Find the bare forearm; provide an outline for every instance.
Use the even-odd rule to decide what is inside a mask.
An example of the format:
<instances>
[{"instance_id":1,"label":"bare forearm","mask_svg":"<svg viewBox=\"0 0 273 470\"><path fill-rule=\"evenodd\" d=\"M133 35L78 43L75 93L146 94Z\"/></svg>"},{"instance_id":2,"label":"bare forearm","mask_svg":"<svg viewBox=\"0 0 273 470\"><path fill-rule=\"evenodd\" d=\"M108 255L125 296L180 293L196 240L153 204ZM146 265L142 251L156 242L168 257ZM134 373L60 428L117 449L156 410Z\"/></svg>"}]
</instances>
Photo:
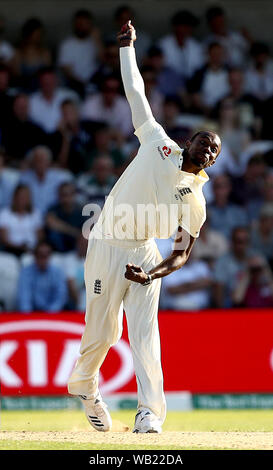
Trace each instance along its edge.
<instances>
[{"instance_id":1,"label":"bare forearm","mask_svg":"<svg viewBox=\"0 0 273 470\"><path fill-rule=\"evenodd\" d=\"M172 253L169 257L165 259L157 266L148 272L152 277L152 279L155 279L164 277L181 268L186 262L188 258L185 252L182 254L178 254Z\"/></svg>"}]
</instances>

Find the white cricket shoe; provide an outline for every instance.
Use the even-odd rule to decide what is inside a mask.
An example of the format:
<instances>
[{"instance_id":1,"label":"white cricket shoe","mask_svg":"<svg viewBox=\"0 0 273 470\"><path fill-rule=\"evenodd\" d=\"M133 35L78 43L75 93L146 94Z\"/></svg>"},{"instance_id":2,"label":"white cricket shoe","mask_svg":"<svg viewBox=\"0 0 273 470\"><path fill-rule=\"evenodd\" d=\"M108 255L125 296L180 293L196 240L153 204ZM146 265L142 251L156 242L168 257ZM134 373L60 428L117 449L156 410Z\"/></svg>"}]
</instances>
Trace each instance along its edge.
<instances>
[{"instance_id":1,"label":"white cricket shoe","mask_svg":"<svg viewBox=\"0 0 273 470\"><path fill-rule=\"evenodd\" d=\"M160 422L157 417L153 414L151 410L147 408L141 408L143 409L139 410L135 417L135 423L133 431L133 433L161 433L162 431L161 425Z\"/></svg>"},{"instance_id":2,"label":"white cricket shoe","mask_svg":"<svg viewBox=\"0 0 273 470\"><path fill-rule=\"evenodd\" d=\"M100 395L93 399L89 399L82 395L79 395L84 408L86 416L88 420L92 427L98 431L103 432L110 431L112 424L112 420L110 415L107 409L107 405L103 402Z\"/></svg>"}]
</instances>

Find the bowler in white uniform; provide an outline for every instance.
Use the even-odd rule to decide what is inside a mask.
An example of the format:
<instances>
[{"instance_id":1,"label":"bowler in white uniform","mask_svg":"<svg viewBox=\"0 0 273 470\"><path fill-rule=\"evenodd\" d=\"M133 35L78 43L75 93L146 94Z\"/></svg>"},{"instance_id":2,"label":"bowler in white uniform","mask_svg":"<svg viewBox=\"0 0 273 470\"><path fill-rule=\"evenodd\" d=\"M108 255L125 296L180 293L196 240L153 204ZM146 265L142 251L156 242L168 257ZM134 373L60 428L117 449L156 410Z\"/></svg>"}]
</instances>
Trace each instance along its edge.
<instances>
[{"instance_id":1,"label":"bowler in white uniform","mask_svg":"<svg viewBox=\"0 0 273 470\"><path fill-rule=\"evenodd\" d=\"M99 370L111 346L117 343L122 333L123 310L126 315L130 345L133 357L138 391L138 407L133 432L146 433L160 433L166 414L166 403L163 388L163 381L158 324L158 306L161 278L182 267L186 262L206 217L205 200L201 189L208 179L204 169L214 164L221 150L221 142L218 135L210 131L198 131L182 149L168 137L163 128L155 121L145 94L143 80L137 66L134 45L137 33L129 20L119 34L121 72L126 96L131 107L133 124L140 143L139 151L110 192L98 221L91 232L85 266L86 300L86 324L81 343L80 355L68 383L68 393L81 397L88 421L98 432L111 430L112 421L106 405L102 400L98 387ZM153 238L169 238L176 232L173 250L169 257L163 260Z\"/></svg>"}]
</instances>

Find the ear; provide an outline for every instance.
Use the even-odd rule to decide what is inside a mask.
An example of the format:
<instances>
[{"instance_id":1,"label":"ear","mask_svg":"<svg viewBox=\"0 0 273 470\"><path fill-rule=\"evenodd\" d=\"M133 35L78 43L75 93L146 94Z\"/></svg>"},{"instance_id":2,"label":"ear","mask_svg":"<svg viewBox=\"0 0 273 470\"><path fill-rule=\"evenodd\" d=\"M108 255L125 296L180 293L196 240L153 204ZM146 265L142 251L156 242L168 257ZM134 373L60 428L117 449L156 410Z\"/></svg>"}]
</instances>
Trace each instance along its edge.
<instances>
[{"instance_id":1,"label":"ear","mask_svg":"<svg viewBox=\"0 0 273 470\"><path fill-rule=\"evenodd\" d=\"M191 145L191 142L188 138L185 143L186 148L189 149Z\"/></svg>"}]
</instances>

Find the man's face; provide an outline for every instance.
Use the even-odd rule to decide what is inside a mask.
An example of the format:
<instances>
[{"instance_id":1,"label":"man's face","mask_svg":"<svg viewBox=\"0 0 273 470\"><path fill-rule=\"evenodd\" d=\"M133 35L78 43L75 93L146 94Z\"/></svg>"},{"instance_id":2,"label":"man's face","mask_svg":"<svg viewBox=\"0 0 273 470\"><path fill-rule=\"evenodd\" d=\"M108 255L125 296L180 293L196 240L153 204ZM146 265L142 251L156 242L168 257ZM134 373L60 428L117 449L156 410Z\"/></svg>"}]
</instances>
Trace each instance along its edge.
<instances>
[{"instance_id":1,"label":"man's face","mask_svg":"<svg viewBox=\"0 0 273 470\"><path fill-rule=\"evenodd\" d=\"M221 150L221 141L218 135L212 132L202 132L195 137L192 141L188 140L186 142L186 146L187 150L190 160L195 166L201 170L211 166L215 163L216 159L219 154Z\"/></svg>"},{"instance_id":2,"label":"man's face","mask_svg":"<svg viewBox=\"0 0 273 470\"><path fill-rule=\"evenodd\" d=\"M77 37L81 39L83 39L89 36L92 28L92 24L91 19L88 18L83 16L81 18L81 16L77 18L76 17L74 24L74 32Z\"/></svg>"},{"instance_id":3,"label":"man's face","mask_svg":"<svg viewBox=\"0 0 273 470\"><path fill-rule=\"evenodd\" d=\"M233 232L232 239L232 250L235 255L239 256L243 256L246 254L249 244L249 235L247 231L248 230L238 229Z\"/></svg>"},{"instance_id":4,"label":"man's face","mask_svg":"<svg viewBox=\"0 0 273 470\"><path fill-rule=\"evenodd\" d=\"M35 256L36 263L39 269L41 270L45 270L47 267L50 259L51 251L50 247L45 244L46 245L42 245L38 248L36 253Z\"/></svg>"}]
</instances>

